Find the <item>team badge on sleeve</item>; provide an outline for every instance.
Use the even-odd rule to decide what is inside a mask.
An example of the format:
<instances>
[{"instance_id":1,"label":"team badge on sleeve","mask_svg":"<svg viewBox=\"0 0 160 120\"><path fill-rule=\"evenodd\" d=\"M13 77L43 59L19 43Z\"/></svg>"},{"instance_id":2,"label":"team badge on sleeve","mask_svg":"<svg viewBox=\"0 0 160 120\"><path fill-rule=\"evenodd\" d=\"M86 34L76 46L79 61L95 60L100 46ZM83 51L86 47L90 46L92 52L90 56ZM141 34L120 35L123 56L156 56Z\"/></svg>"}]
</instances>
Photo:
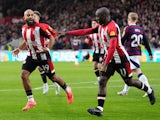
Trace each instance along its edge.
<instances>
[{"instance_id":1,"label":"team badge on sleeve","mask_svg":"<svg viewBox=\"0 0 160 120\"><path fill-rule=\"evenodd\" d=\"M115 36L116 35L115 31L111 31L109 35L111 36Z\"/></svg>"}]
</instances>

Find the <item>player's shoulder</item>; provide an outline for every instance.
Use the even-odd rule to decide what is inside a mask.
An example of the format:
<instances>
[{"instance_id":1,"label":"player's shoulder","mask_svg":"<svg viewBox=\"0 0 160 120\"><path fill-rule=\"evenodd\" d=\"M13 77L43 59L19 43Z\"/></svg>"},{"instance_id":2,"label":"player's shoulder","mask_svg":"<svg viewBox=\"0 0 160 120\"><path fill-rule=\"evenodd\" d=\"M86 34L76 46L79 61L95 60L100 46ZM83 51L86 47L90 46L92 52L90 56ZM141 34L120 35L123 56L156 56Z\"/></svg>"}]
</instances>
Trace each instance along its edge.
<instances>
[{"instance_id":1,"label":"player's shoulder","mask_svg":"<svg viewBox=\"0 0 160 120\"><path fill-rule=\"evenodd\" d=\"M38 25L43 27L47 27L50 26L46 23L38 23Z\"/></svg>"},{"instance_id":2,"label":"player's shoulder","mask_svg":"<svg viewBox=\"0 0 160 120\"><path fill-rule=\"evenodd\" d=\"M113 20L112 20L108 23L107 27L108 25L108 28L115 28L119 27L117 23Z\"/></svg>"},{"instance_id":3,"label":"player's shoulder","mask_svg":"<svg viewBox=\"0 0 160 120\"><path fill-rule=\"evenodd\" d=\"M54 29L48 24L46 23L40 23L40 27L41 26L51 31L52 30Z\"/></svg>"},{"instance_id":4,"label":"player's shoulder","mask_svg":"<svg viewBox=\"0 0 160 120\"><path fill-rule=\"evenodd\" d=\"M145 29L139 25L130 25L126 27L129 29Z\"/></svg>"},{"instance_id":5,"label":"player's shoulder","mask_svg":"<svg viewBox=\"0 0 160 120\"><path fill-rule=\"evenodd\" d=\"M131 31L135 29L135 26L131 25L129 25L125 27L124 30L126 32L127 32Z\"/></svg>"},{"instance_id":6,"label":"player's shoulder","mask_svg":"<svg viewBox=\"0 0 160 120\"><path fill-rule=\"evenodd\" d=\"M140 33L144 33L145 32L144 28L138 25L132 25L128 26L127 30L130 31L132 31Z\"/></svg>"},{"instance_id":7,"label":"player's shoulder","mask_svg":"<svg viewBox=\"0 0 160 120\"><path fill-rule=\"evenodd\" d=\"M46 23L40 23L38 24L45 25L49 25Z\"/></svg>"},{"instance_id":8,"label":"player's shoulder","mask_svg":"<svg viewBox=\"0 0 160 120\"><path fill-rule=\"evenodd\" d=\"M52 26L51 28L50 25L45 23L40 23L36 24L43 30L47 30L45 29L49 30L52 30Z\"/></svg>"},{"instance_id":9,"label":"player's shoulder","mask_svg":"<svg viewBox=\"0 0 160 120\"><path fill-rule=\"evenodd\" d=\"M116 22L113 20L112 19L109 23L109 24L114 25L118 25L117 22Z\"/></svg>"}]
</instances>

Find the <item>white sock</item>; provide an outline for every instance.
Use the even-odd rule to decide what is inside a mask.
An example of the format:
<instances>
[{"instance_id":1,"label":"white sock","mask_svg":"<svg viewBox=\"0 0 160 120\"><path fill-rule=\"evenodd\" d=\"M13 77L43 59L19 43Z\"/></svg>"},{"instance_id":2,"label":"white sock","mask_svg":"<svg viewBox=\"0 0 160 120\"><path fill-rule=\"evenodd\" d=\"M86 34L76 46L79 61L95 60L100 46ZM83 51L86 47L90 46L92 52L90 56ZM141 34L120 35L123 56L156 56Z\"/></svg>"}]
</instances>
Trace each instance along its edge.
<instances>
[{"instance_id":1,"label":"white sock","mask_svg":"<svg viewBox=\"0 0 160 120\"><path fill-rule=\"evenodd\" d=\"M66 92L70 92L71 88L70 90L70 87L67 86L65 90Z\"/></svg>"},{"instance_id":2,"label":"white sock","mask_svg":"<svg viewBox=\"0 0 160 120\"><path fill-rule=\"evenodd\" d=\"M48 86L48 83L44 83L45 86Z\"/></svg>"},{"instance_id":3,"label":"white sock","mask_svg":"<svg viewBox=\"0 0 160 120\"><path fill-rule=\"evenodd\" d=\"M59 87L59 84L56 82L52 83L56 86L54 87Z\"/></svg>"},{"instance_id":4,"label":"white sock","mask_svg":"<svg viewBox=\"0 0 160 120\"><path fill-rule=\"evenodd\" d=\"M75 58L75 64L79 64L78 59L79 58Z\"/></svg>"},{"instance_id":5,"label":"white sock","mask_svg":"<svg viewBox=\"0 0 160 120\"><path fill-rule=\"evenodd\" d=\"M130 87L126 84L125 83L123 90L121 91L125 92L128 92Z\"/></svg>"},{"instance_id":6,"label":"white sock","mask_svg":"<svg viewBox=\"0 0 160 120\"><path fill-rule=\"evenodd\" d=\"M152 92L152 90L149 86L147 92L149 94L153 93Z\"/></svg>"},{"instance_id":7,"label":"white sock","mask_svg":"<svg viewBox=\"0 0 160 120\"><path fill-rule=\"evenodd\" d=\"M29 95L28 97L27 95L28 101L34 101L34 99L33 95Z\"/></svg>"},{"instance_id":8,"label":"white sock","mask_svg":"<svg viewBox=\"0 0 160 120\"><path fill-rule=\"evenodd\" d=\"M147 93L150 94L151 94L152 90L151 87L148 87ZM141 89L143 90L145 85L142 81L142 88Z\"/></svg>"},{"instance_id":9,"label":"white sock","mask_svg":"<svg viewBox=\"0 0 160 120\"><path fill-rule=\"evenodd\" d=\"M97 77L98 83L100 81L100 77L101 76Z\"/></svg>"},{"instance_id":10,"label":"white sock","mask_svg":"<svg viewBox=\"0 0 160 120\"><path fill-rule=\"evenodd\" d=\"M139 80L144 83L147 87L150 87L150 85L149 85L147 77L143 74L139 76Z\"/></svg>"},{"instance_id":11,"label":"white sock","mask_svg":"<svg viewBox=\"0 0 160 120\"><path fill-rule=\"evenodd\" d=\"M97 106L98 109L103 112L103 107L99 106Z\"/></svg>"}]
</instances>

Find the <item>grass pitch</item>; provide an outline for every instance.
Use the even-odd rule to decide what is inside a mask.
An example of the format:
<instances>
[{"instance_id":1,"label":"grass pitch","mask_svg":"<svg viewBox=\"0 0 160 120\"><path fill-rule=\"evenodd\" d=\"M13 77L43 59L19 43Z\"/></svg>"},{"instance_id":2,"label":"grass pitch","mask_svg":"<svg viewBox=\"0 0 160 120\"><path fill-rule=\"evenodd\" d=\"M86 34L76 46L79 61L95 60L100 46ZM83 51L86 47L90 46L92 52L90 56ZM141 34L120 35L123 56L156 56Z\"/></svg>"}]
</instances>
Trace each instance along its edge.
<instances>
[{"instance_id":1,"label":"grass pitch","mask_svg":"<svg viewBox=\"0 0 160 120\"><path fill-rule=\"evenodd\" d=\"M160 96L159 98L160 84L159 76L160 70L160 63L142 63L141 67L144 73L148 78L151 86L155 89L156 101L155 105L150 105L148 98L142 98L143 92L135 88L131 88L129 92L128 96L118 96L117 93L119 91L123 88L124 83L120 77L117 73L111 78L108 84L108 96L107 94L104 110L104 116L102 117L93 116L87 113L86 109L90 107L95 107L97 104L97 95L98 85L94 84L96 82L96 78L93 72L93 67L91 62L84 62L80 63L80 65L76 67L73 62L69 63L54 63L56 70L57 75L61 76L72 88L74 96L74 102L70 106L67 102L65 92L61 89L60 95L55 95L55 90L52 83L48 78L48 82L50 86L49 92L46 96L42 94L42 81L40 76L38 70L34 71L30 78L32 83L33 91L34 96L37 103L36 107L28 111L22 111L22 107L24 107L27 101L20 77L20 73L22 62L0 62L0 120L97 120L101 119L102 120L159 120L160 114Z\"/></svg>"}]
</instances>

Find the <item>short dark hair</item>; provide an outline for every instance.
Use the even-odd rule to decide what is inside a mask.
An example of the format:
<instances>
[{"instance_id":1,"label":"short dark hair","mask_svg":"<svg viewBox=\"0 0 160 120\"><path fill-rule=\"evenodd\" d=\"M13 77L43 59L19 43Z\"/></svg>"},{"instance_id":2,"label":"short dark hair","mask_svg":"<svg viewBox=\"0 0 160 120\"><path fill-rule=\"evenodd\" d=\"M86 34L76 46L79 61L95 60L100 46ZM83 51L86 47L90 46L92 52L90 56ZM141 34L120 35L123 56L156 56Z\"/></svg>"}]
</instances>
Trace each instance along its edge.
<instances>
[{"instance_id":1,"label":"short dark hair","mask_svg":"<svg viewBox=\"0 0 160 120\"><path fill-rule=\"evenodd\" d=\"M39 16L40 17L41 17L41 13L40 12L35 10L34 13L35 14Z\"/></svg>"},{"instance_id":2,"label":"short dark hair","mask_svg":"<svg viewBox=\"0 0 160 120\"><path fill-rule=\"evenodd\" d=\"M98 24L98 20L95 18L94 18L90 21L96 21Z\"/></svg>"}]
</instances>

